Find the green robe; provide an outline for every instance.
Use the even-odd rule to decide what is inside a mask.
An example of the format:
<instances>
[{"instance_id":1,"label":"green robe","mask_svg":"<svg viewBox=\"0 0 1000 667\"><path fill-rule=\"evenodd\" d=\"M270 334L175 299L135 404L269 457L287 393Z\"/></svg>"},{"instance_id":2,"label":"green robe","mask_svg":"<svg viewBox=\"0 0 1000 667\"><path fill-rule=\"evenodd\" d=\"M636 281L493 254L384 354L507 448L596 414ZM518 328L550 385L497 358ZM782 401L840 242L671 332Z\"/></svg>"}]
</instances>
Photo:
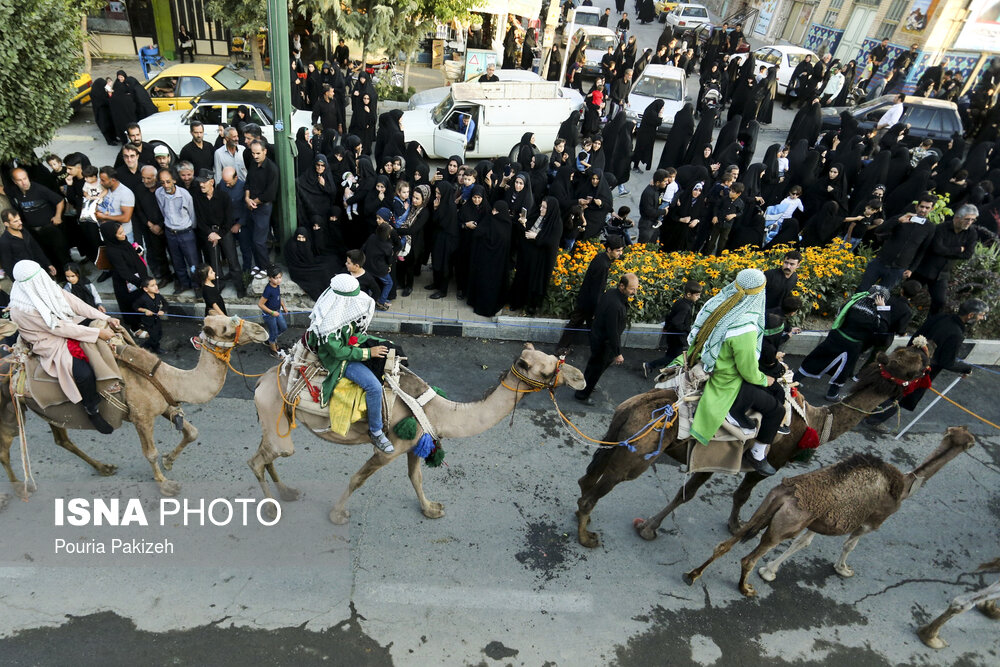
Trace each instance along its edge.
<instances>
[{"instance_id":1,"label":"green robe","mask_svg":"<svg viewBox=\"0 0 1000 667\"><path fill-rule=\"evenodd\" d=\"M698 404L690 433L701 443L707 445L717 432L735 401L743 381L762 386L767 386L767 377L758 369L757 340L757 331L748 331L742 334L725 339L723 343L714 368L704 388L703 395Z\"/></svg>"},{"instance_id":2,"label":"green robe","mask_svg":"<svg viewBox=\"0 0 1000 667\"><path fill-rule=\"evenodd\" d=\"M320 343L315 333L309 332L307 341L310 347L316 351L320 361L329 374L323 383L322 392L323 405L327 404L337 384L343 375L346 364L351 361L364 362L371 358L371 348L361 346L369 340L381 343L383 339L371 336L364 332L356 332L353 324L349 324L339 332L330 334L324 343ZM357 345L353 346L347 343L351 336L357 336Z\"/></svg>"}]
</instances>

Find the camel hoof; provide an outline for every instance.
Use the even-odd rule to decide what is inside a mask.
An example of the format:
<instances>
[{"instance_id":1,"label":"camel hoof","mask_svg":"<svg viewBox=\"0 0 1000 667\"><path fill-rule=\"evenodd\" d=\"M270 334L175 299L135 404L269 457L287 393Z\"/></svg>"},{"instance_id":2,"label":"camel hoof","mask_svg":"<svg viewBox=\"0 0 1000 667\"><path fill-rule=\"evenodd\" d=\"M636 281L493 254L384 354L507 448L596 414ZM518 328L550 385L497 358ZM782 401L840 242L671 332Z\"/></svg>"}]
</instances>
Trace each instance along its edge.
<instances>
[{"instance_id":1,"label":"camel hoof","mask_svg":"<svg viewBox=\"0 0 1000 667\"><path fill-rule=\"evenodd\" d=\"M169 455L162 456L162 466L164 470L169 471L172 469L175 458Z\"/></svg>"},{"instance_id":2,"label":"camel hoof","mask_svg":"<svg viewBox=\"0 0 1000 667\"><path fill-rule=\"evenodd\" d=\"M693 571L688 571L683 576L684 581L690 586L693 586L695 582L700 576L700 574L697 574Z\"/></svg>"},{"instance_id":3,"label":"camel hoof","mask_svg":"<svg viewBox=\"0 0 1000 667\"><path fill-rule=\"evenodd\" d=\"M773 582L776 578L776 572L765 566L758 569L758 573L760 577L764 580L769 582Z\"/></svg>"},{"instance_id":4,"label":"camel hoof","mask_svg":"<svg viewBox=\"0 0 1000 667\"><path fill-rule=\"evenodd\" d=\"M162 495L170 497L175 496L181 491L181 483L168 479L157 483Z\"/></svg>"},{"instance_id":5,"label":"camel hoof","mask_svg":"<svg viewBox=\"0 0 1000 667\"><path fill-rule=\"evenodd\" d=\"M336 525L343 525L347 523L350 517L350 513L349 510L339 510L336 507L329 512L329 518L332 523Z\"/></svg>"},{"instance_id":6,"label":"camel hoof","mask_svg":"<svg viewBox=\"0 0 1000 667\"><path fill-rule=\"evenodd\" d=\"M949 645L936 634L932 635L926 626L918 629L917 634L923 643L927 646L934 649L943 649Z\"/></svg>"},{"instance_id":7,"label":"camel hoof","mask_svg":"<svg viewBox=\"0 0 1000 667\"><path fill-rule=\"evenodd\" d=\"M981 603L976 606L980 613L993 620L1000 620L1000 609L996 600Z\"/></svg>"},{"instance_id":8,"label":"camel hoof","mask_svg":"<svg viewBox=\"0 0 1000 667\"><path fill-rule=\"evenodd\" d=\"M118 469L116 465L104 463L100 463L96 468L96 472L101 476L112 476L116 474Z\"/></svg>"},{"instance_id":9,"label":"camel hoof","mask_svg":"<svg viewBox=\"0 0 1000 667\"><path fill-rule=\"evenodd\" d=\"M428 503L427 507L422 509L424 516L431 519L437 519L442 517L445 515L442 503L432 501Z\"/></svg>"},{"instance_id":10,"label":"camel hoof","mask_svg":"<svg viewBox=\"0 0 1000 667\"><path fill-rule=\"evenodd\" d=\"M600 546L600 539L598 534L585 530L578 536L578 540L582 546L592 549Z\"/></svg>"},{"instance_id":11,"label":"camel hoof","mask_svg":"<svg viewBox=\"0 0 1000 667\"><path fill-rule=\"evenodd\" d=\"M17 482L13 482L12 485L14 493L23 501L27 502L31 494L26 487L25 483L19 481Z\"/></svg>"},{"instance_id":12,"label":"camel hoof","mask_svg":"<svg viewBox=\"0 0 1000 667\"><path fill-rule=\"evenodd\" d=\"M288 502L294 502L300 499L301 492L295 488L282 485L278 489L281 500Z\"/></svg>"},{"instance_id":13,"label":"camel hoof","mask_svg":"<svg viewBox=\"0 0 1000 667\"><path fill-rule=\"evenodd\" d=\"M744 523L737 519L737 520L728 522L727 527L731 535L734 535L743 527Z\"/></svg>"},{"instance_id":14,"label":"camel hoof","mask_svg":"<svg viewBox=\"0 0 1000 667\"><path fill-rule=\"evenodd\" d=\"M846 565L843 566L835 565L834 568L838 575L845 578L849 578L855 576L855 571L850 566Z\"/></svg>"},{"instance_id":15,"label":"camel hoof","mask_svg":"<svg viewBox=\"0 0 1000 667\"><path fill-rule=\"evenodd\" d=\"M650 527L647 520L640 518L633 519L633 526L639 536L646 541L652 541L656 539L657 535L656 529Z\"/></svg>"},{"instance_id":16,"label":"camel hoof","mask_svg":"<svg viewBox=\"0 0 1000 667\"><path fill-rule=\"evenodd\" d=\"M263 517L268 521L274 521L277 517L277 509L274 503L268 503L268 504L260 506L260 510Z\"/></svg>"},{"instance_id":17,"label":"camel hoof","mask_svg":"<svg viewBox=\"0 0 1000 667\"><path fill-rule=\"evenodd\" d=\"M749 597L756 597L757 593L753 586L749 584L745 584L740 587L740 591L744 596Z\"/></svg>"}]
</instances>

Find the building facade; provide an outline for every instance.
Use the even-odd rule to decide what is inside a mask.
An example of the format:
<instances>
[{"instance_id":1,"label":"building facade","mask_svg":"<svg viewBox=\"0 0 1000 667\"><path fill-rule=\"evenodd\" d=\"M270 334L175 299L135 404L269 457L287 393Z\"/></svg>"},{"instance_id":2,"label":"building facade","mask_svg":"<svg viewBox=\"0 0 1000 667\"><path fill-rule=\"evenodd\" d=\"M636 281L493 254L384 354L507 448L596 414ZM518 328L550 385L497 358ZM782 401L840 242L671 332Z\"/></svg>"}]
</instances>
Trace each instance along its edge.
<instances>
[{"instance_id":1,"label":"building facade","mask_svg":"<svg viewBox=\"0 0 1000 667\"><path fill-rule=\"evenodd\" d=\"M91 43L98 53L112 56L137 54L142 47L157 41L162 55L169 59L173 59L176 48L176 35L179 27L183 24L194 39L196 53L207 55L228 55L230 43L229 34L220 23L208 20L205 9L206 0L112 0L88 18L88 31L91 35Z\"/></svg>"}]
</instances>

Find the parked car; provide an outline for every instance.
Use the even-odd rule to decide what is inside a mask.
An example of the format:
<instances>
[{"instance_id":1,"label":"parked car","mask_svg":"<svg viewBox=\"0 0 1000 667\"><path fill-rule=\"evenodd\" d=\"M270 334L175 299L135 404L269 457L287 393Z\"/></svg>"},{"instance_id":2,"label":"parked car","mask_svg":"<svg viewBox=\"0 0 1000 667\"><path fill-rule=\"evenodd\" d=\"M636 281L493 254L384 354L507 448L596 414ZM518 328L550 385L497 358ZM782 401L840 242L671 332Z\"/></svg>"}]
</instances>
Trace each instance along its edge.
<instances>
[{"instance_id":1,"label":"parked car","mask_svg":"<svg viewBox=\"0 0 1000 667\"><path fill-rule=\"evenodd\" d=\"M564 48L568 39L568 26L573 25L573 31L577 28L589 26L598 27L599 21L603 11L602 9L594 6L583 6L575 9L571 9L569 13L567 22L561 25L558 29L561 33L560 39L560 43Z\"/></svg>"},{"instance_id":2,"label":"parked car","mask_svg":"<svg viewBox=\"0 0 1000 667\"><path fill-rule=\"evenodd\" d=\"M231 124L239 106L244 105L248 108L251 122L259 124L268 142L274 142L274 114L270 91L248 90L233 91L208 91L190 101L191 108L185 111L177 110L157 113L139 121L144 139L152 144L163 143L176 153L191 140L189 125L196 120L205 124L205 142L215 142L218 127ZM311 128L311 112L296 109L292 116L292 136L302 127Z\"/></svg>"},{"instance_id":3,"label":"parked car","mask_svg":"<svg viewBox=\"0 0 1000 667\"><path fill-rule=\"evenodd\" d=\"M815 52L801 47L782 45L772 45L758 48L751 53L756 60L757 66L778 67L777 78L779 93L786 94L791 77L797 65L804 60L807 55L812 57L812 63L819 62L819 57ZM742 64L750 54L739 54L733 57Z\"/></svg>"},{"instance_id":4,"label":"parked car","mask_svg":"<svg viewBox=\"0 0 1000 667\"><path fill-rule=\"evenodd\" d=\"M679 3L671 0L656 0L654 3L654 9L657 16L671 12L677 7Z\"/></svg>"},{"instance_id":5,"label":"parked car","mask_svg":"<svg viewBox=\"0 0 1000 667\"><path fill-rule=\"evenodd\" d=\"M711 20L708 10L704 5L687 3L682 3L677 5L674 9L667 14L666 23L672 26L675 33L682 32L696 28L704 24L710 24Z\"/></svg>"},{"instance_id":6,"label":"parked car","mask_svg":"<svg viewBox=\"0 0 1000 667\"><path fill-rule=\"evenodd\" d=\"M580 41L584 40L584 53L586 62L580 72L585 76L595 77L602 74L601 60L607 52L608 47L616 48L618 44L618 37L612 29L590 26L577 29L569 46L569 53L571 57Z\"/></svg>"},{"instance_id":7,"label":"parked car","mask_svg":"<svg viewBox=\"0 0 1000 667\"><path fill-rule=\"evenodd\" d=\"M409 110L420 108L432 108L441 102L451 90L449 86L428 89L414 94L410 99L408 105ZM500 81L521 81L540 82L545 80L538 74L527 70L513 69L496 69L495 73ZM561 95L577 101L582 105L583 101L582 96L577 90L570 88L560 88ZM476 82L479 77L473 77L468 81Z\"/></svg>"},{"instance_id":8,"label":"parked car","mask_svg":"<svg viewBox=\"0 0 1000 667\"><path fill-rule=\"evenodd\" d=\"M672 125L674 116L690 98L686 94L686 77L684 69L668 65L649 65L643 71L641 76L634 84L629 96L629 107L626 112L628 119L637 123L641 122L645 110L656 98L664 101L662 122L658 130L658 134L666 134Z\"/></svg>"},{"instance_id":9,"label":"parked car","mask_svg":"<svg viewBox=\"0 0 1000 667\"><path fill-rule=\"evenodd\" d=\"M932 139L936 150L942 155L953 135L962 133L962 126L957 106L952 102L930 98L907 96L904 105L904 111L900 122L911 126L902 143L907 146L915 147L928 138ZM856 118L862 131L867 131L875 127L878 121L893 103L894 95L885 95L855 107L832 107L822 109L822 131L839 129L840 123L839 114L846 109Z\"/></svg>"},{"instance_id":10,"label":"parked car","mask_svg":"<svg viewBox=\"0 0 1000 667\"><path fill-rule=\"evenodd\" d=\"M448 95L434 108L425 107L403 112L402 123L405 141L418 141L426 150L428 157L446 158L455 154L469 158L491 158L506 155L526 131L534 132L536 145L542 148L551 146L557 135L560 124L574 112L580 112L582 103L562 95L557 82L503 82L487 83L469 82L453 84ZM474 123L471 141L467 140L468 119Z\"/></svg>"},{"instance_id":11,"label":"parked car","mask_svg":"<svg viewBox=\"0 0 1000 667\"><path fill-rule=\"evenodd\" d=\"M209 90L257 90L268 91L272 88L270 82L251 80L224 66L209 64L197 64L189 63L169 67L144 84L144 88L148 91L153 102L159 111L188 110L191 99Z\"/></svg>"},{"instance_id":12,"label":"parked car","mask_svg":"<svg viewBox=\"0 0 1000 667\"><path fill-rule=\"evenodd\" d=\"M74 81L72 85L73 95L70 102L71 108L74 112L78 110L85 104L90 102L90 97L92 82L92 78L90 74L86 73L81 73Z\"/></svg>"}]
</instances>

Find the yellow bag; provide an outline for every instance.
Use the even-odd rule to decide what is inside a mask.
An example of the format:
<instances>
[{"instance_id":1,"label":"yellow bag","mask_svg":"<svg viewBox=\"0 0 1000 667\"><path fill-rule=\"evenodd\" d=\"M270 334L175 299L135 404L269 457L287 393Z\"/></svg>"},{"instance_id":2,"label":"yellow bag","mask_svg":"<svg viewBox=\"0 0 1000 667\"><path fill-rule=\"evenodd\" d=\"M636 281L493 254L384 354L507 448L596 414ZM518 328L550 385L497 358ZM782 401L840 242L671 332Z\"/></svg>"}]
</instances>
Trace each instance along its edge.
<instances>
[{"instance_id":1,"label":"yellow bag","mask_svg":"<svg viewBox=\"0 0 1000 667\"><path fill-rule=\"evenodd\" d=\"M340 435L346 435L354 423L366 419L366 402L365 393L360 386L343 376L335 387L329 402L329 413L331 430Z\"/></svg>"}]
</instances>

